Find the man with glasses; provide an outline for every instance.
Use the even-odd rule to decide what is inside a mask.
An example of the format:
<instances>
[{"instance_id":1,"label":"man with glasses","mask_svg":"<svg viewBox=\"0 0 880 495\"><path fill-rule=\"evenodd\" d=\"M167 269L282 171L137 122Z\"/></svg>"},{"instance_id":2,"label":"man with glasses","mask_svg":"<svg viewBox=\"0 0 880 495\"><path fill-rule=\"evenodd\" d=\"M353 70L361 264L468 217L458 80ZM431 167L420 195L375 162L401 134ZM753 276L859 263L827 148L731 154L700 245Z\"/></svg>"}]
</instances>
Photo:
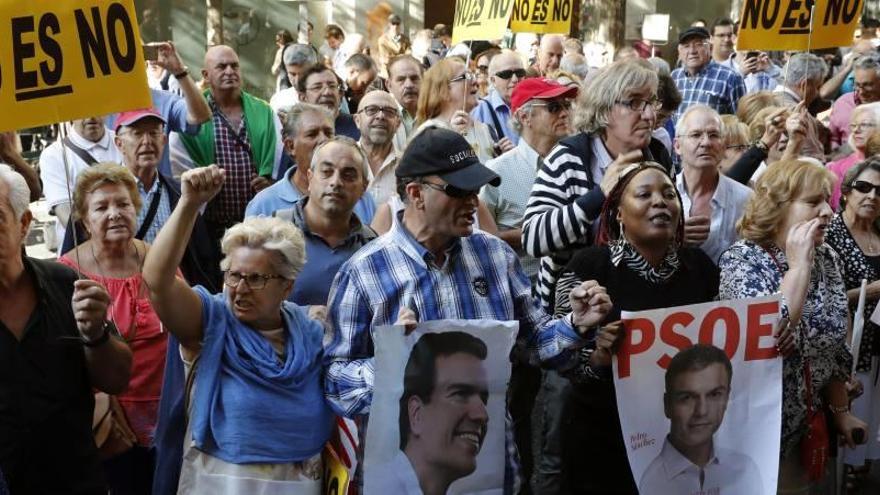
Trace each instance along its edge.
<instances>
[{"instance_id":1,"label":"man with glasses","mask_svg":"<svg viewBox=\"0 0 880 495\"><path fill-rule=\"evenodd\" d=\"M298 79L297 86L301 101L322 106L328 109L333 114L335 131L336 135L344 135L356 140L360 139L360 133L351 115L340 111L340 105L343 94L343 86L341 80L332 69L322 65L316 64L304 70Z\"/></svg>"},{"instance_id":2,"label":"man with glasses","mask_svg":"<svg viewBox=\"0 0 880 495\"><path fill-rule=\"evenodd\" d=\"M509 124L511 113L510 104L512 91L519 81L525 77L526 73L521 59L517 53L509 50L505 50L491 59L488 68L490 87L488 96L480 100L477 105L471 112L472 118L487 125L494 132L493 137L501 148L501 141L506 139L514 145L518 144L519 135Z\"/></svg>"},{"instance_id":3,"label":"man with glasses","mask_svg":"<svg viewBox=\"0 0 880 495\"><path fill-rule=\"evenodd\" d=\"M705 105L695 105L685 111L676 126L677 135L674 141L674 149L681 158L682 170L676 180L676 186L681 197L685 219L685 244L700 248L717 264L722 253L738 239L736 224L742 215L745 205L751 194L751 189L721 174L718 166L725 152L722 131L723 124L717 112Z\"/></svg>"},{"instance_id":4,"label":"man with glasses","mask_svg":"<svg viewBox=\"0 0 880 495\"><path fill-rule=\"evenodd\" d=\"M333 329L333 340L325 349L325 396L337 414L366 420L370 412L375 366L372 335L382 325L445 319L466 319L519 320L520 337L533 357L555 367L570 365L574 357L571 348L584 343L583 336L608 313L611 305L605 290L594 281L587 281L571 291L573 312L563 318L552 319L532 297L529 281L520 268L513 250L502 240L473 228L473 218L477 208L479 188L487 184L499 185L500 178L480 162L470 145L460 134L444 128L429 126L419 132L405 149L396 172L399 194L405 206L390 230L359 251L340 269L331 291L328 311ZM518 493L518 476L513 445L507 444L503 493ZM363 435L358 454L363 454Z\"/></svg>"},{"instance_id":5,"label":"man with glasses","mask_svg":"<svg viewBox=\"0 0 880 495\"><path fill-rule=\"evenodd\" d=\"M688 107L697 104L704 104L722 114L735 114L738 100L746 93L743 77L734 70L713 60L711 55L708 30L700 27L692 27L679 34L678 54L683 66L674 70L671 74L682 97L682 102L673 117L676 121Z\"/></svg>"},{"instance_id":6,"label":"man with glasses","mask_svg":"<svg viewBox=\"0 0 880 495\"><path fill-rule=\"evenodd\" d=\"M854 66L854 91L844 94L837 99L832 106L829 121L829 128L832 150L847 142L850 132L849 126L853 109L858 105L880 101L880 55L874 54L861 57L856 60Z\"/></svg>"},{"instance_id":7,"label":"man with glasses","mask_svg":"<svg viewBox=\"0 0 880 495\"><path fill-rule=\"evenodd\" d=\"M397 165L398 153L394 146L394 138L400 125L400 116L397 103L389 93L379 90L368 92L361 101L359 111L354 117L360 131L361 138L358 144L366 154L369 162L368 176L369 184L367 190L377 205L383 204L396 192L396 180L394 173Z\"/></svg>"}]
</instances>

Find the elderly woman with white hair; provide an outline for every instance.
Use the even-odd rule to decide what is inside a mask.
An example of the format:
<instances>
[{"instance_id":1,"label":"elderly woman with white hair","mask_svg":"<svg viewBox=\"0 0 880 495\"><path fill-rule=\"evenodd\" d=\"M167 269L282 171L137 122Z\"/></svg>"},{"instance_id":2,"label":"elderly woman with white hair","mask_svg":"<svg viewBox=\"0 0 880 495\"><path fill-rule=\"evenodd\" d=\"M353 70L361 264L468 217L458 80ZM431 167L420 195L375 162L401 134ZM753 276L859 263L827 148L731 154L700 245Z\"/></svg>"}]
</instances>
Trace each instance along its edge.
<instances>
[{"instance_id":1,"label":"elderly woman with white hair","mask_svg":"<svg viewBox=\"0 0 880 495\"><path fill-rule=\"evenodd\" d=\"M216 195L224 183L225 171L214 165L188 171L181 177L182 197L144 261L143 278L149 287L152 304L167 329L180 340L183 360L191 366L187 393L189 419L178 493L270 493L315 494L320 492L322 471L320 453L330 434L333 418L322 393L322 324L308 318L305 309L285 301L305 260L305 247L302 233L288 222L275 218L250 218L226 231L222 241L225 293L212 295L202 287L191 288L175 274L199 208Z\"/></svg>"},{"instance_id":2,"label":"elderly woman with white hair","mask_svg":"<svg viewBox=\"0 0 880 495\"><path fill-rule=\"evenodd\" d=\"M850 132L848 140L852 153L827 165L828 169L835 173L838 179L834 186L830 200L832 206L836 211L840 203L841 193L841 184L847 171L859 162L866 158L865 151L869 137L880 127L880 103L870 103L857 106L852 112L849 125Z\"/></svg>"}]
</instances>

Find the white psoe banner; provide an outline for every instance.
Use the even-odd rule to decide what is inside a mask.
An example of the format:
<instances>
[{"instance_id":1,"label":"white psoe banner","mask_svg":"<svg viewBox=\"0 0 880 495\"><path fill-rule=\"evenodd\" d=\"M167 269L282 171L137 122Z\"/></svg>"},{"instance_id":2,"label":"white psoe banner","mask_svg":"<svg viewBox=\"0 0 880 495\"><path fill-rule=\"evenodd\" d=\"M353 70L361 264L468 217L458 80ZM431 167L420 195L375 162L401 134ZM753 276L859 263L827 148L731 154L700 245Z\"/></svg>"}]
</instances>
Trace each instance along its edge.
<instances>
[{"instance_id":1,"label":"white psoe banner","mask_svg":"<svg viewBox=\"0 0 880 495\"><path fill-rule=\"evenodd\" d=\"M724 301L638 312L622 312L626 332L621 345L613 360L613 375L623 435L633 476L642 494L663 495L699 494L706 495L775 494L779 460L782 389L782 359L775 350L774 329L780 318L780 298L779 294L760 298Z\"/></svg>"}]
</instances>

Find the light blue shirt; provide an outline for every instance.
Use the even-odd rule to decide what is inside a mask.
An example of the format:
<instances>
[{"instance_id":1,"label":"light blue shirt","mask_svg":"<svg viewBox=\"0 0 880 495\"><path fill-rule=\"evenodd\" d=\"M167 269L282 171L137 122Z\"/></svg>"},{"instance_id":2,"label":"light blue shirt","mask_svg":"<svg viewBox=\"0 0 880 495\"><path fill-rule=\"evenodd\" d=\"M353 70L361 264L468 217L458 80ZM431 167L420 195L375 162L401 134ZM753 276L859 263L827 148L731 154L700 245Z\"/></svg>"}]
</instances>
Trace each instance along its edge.
<instances>
[{"instance_id":1,"label":"light blue shirt","mask_svg":"<svg viewBox=\"0 0 880 495\"><path fill-rule=\"evenodd\" d=\"M736 224L743 214L745 206L752 193L751 189L731 179L720 173L718 184L711 200L712 213L710 220L710 230L708 238L700 247L717 266L722 253L739 239L736 230ZM683 212L686 219L690 216L690 211L692 203L688 195L683 172L676 177L676 187L682 199Z\"/></svg>"},{"instance_id":2,"label":"light blue shirt","mask_svg":"<svg viewBox=\"0 0 880 495\"><path fill-rule=\"evenodd\" d=\"M172 132L184 133L190 135L195 135L199 133L202 124L192 124L187 121L188 110L186 100L174 93L150 88L153 108L166 119L165 133L167 137ZM166 177L173 177L171 168L168 143L166 143L161 160L157 167L160 174ZM115 131L115 124L119 114L111 114L105 120L105 127Z\"/></svg>"},{"instance_id":3,"label":"light blue shirt","mask_svg":"<svg viewBox=\"0 0 880 495\"><path fill-rule=\"evenodd\" d=\"M505 230L521 228L525 211L535 179L538 166L539 155L525 140L521 140L515 148L493 159L486 162L486 166L498 174L502 179L501 183L497 188L488 184L480 191L480 199L487 207L500 229ZM536 277L539 267L539 261L535 258L530 256L521 249L516 251L524 271L531 278Z\"/></svg>"},{"instance_id":4,"label":"light blue shirt","mask_svg":"<svg viewBox=\"0 0 880 495\"><path fill-rule=\"evenodd\" d=\"M259 192L248 204L245 211L245 218L256 216L272 216L275 211L290 208L303 196L292 184L291 179L297 168L296 164L285 172L284 178L271 186ZM376 208L375 203L370 194L365 193L355 206L354 211L363 224L369 225L372 221Z\"/></svg>"},{"instance_id":5,"label":"light blue shirt","mask_svg":"<svg viewBox=\"0 0 880 495\"><path fill-rule=\"evenodd\" d=\"M503 136L498 136L498 140L507 136L515 145L519 143L519 135L510 127L509 123L511 116L510 107L503 100L493 86L487 97L479 101L477 105L471 112L471 117L475 120L482 122L495 131L497 131L492 115L491 109L495 109L494 110L503 132Z\"/></svg>"}]
</instances>

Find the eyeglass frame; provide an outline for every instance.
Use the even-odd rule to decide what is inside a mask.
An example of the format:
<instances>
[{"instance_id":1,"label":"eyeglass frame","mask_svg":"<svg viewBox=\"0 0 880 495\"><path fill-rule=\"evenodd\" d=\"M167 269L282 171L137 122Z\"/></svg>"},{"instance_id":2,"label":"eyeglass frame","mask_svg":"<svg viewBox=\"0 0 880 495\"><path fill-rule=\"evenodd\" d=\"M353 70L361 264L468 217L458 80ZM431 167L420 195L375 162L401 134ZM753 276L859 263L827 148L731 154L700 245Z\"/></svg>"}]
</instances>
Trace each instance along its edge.
<instances>
[{"instance_id":1,"label":"eyeglass frame","mask_svg":"<svg viewBox=\"0 0 880 495\"><path fill-rule=\"evenodd\" d=\"M386 118L400 117L399 109L392 107L384 107L376 105L369 105L357 112L365 115L371 118L376 116L379 112L383 113ZM371 109L375 109L372 114L368 111Z\"/></svg>"},{"instance_id":2,"label":"eyeglass frame","mask_svg":"<svg viewBox=\"0 0 880 495\"><path fill-rule=\"evenodd\" d=\"M494 76L500 78L504 80L508 80L515 76L519 79L524 79L528 72L524 69L520 68L521 69L508 69L494 72ZM507 75L507 77L504 76Z\"/></svg>"},{"instance_id":3,"label":"eyeglass frame","mask_svg":"<svg viewBox=\"0 0 880 495\"><path fill-rule=\"evenodd\" d=\"M872 122L862 122L854 124L849 124L849 131L854 132L861 129L865 130L869 130L877 127L877 124Z\"/></svg>"},{"instance_id":4,"label":"eyeglass frame","mask_svg":"<svg viewBox=\"0 0 880 495\"><path fill-rule=\"evenodd\" d=\"M660 99L655 96L647 100L640 98L632 98L628 100L617 100L613 103L627 107L630 110L634 112L643 113L648 106L651 106L655 113L662 109L663 103ZM637 109L632 106L636 102L643 102L642 109Z\"/></svg>"},{"instance_id":5,"label":"eyeglass frame","mask_svg":"<svg viewBox=\"0 0 880 495\"><path fill-rule=\"evenodd\" d=\"M542 102L533 102L529 105L532 107L544 107L550 113L557 116L561 111L566 110L571 111L573 107L574 101L571 99L554 99L552 100L545 100ZM553 106L557 106L556 110L553 110Z\"/></svg>"},{"instance_id":6,"label":"eyeglass frame","mask_svg":"<svg viewBox=\"0 0 880 495\"><path fill-rule=\"evenodd\" d=\"M268 275L259 273L246 273L229 270L225 270L223 273L223 281L225 286L232 288L237 288L243 280L248 287L248 288L255 291L264 289L270 279L285 279L285 277L276 274L272 275ZM262 285L255 287L247 278L252 276L257 277L253 280L262 280ZM238 281L234 284L230 283L229 276L238 277Z\"/></svg>"},{"instance_id":7,"label":"eyeglass frame","mask_svg":"<svg viewBox=\"0 0 880 495\"><path fill-rule=\"evenodd\" d=\"M876 185L868 181L860 180L853 180L850 186L851 189L856 191L862 194L869 194L872 188L874 191L876 196L880 197L880 185ZM869 187L867 191L860 190L860 187L865 187L859 184L865 184Z\"/></svg>"},{"instance_id":8,"label":"eyeglass frame","mask_svg":"<svg viewBox=\"0 0 880 495\"><path fill-rule=\"evenodd\" d=\"M472 73L468 71L466 71L460 75L448 80L448 83L452 83L464 81L468 82L472 82L476 80L476 76Z\"/></svg>"}]
</instances>

